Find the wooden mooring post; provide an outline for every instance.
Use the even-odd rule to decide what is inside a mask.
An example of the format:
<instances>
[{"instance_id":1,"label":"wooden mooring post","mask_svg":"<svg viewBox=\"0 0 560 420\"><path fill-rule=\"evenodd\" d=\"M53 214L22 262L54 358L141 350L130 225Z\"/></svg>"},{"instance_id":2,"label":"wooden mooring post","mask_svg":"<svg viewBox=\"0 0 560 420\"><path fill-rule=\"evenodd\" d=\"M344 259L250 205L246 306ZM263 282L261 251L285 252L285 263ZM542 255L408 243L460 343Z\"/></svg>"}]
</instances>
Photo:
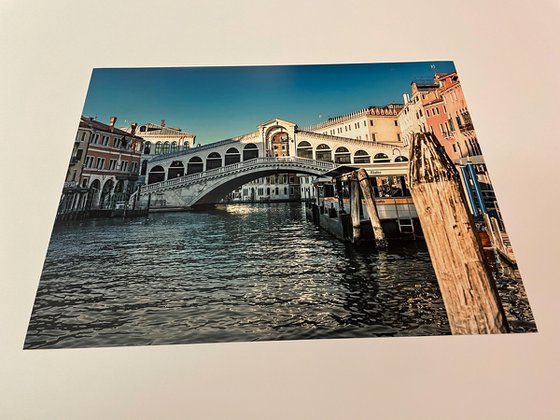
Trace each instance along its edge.
<instances>
[{"instance_id":1,"label":"wooden mooring post","mask_svg":"<svg viewBox=\"0 0 560 420\"><path fill-rule=\"evenodd\" d=\"M372 191L372 186L366 171L362 168L357 171L357 178L362 191L370 220L373 230L376 247L378 249L386 249L388 245L382 227Z\"/></svg>"},{"instance_id":2,"label":"wooden mooring post","mask_svg":"<svg viewBox=\"0 0 560 420\"><path fill-rule=\"evenodd\" d=\"M474 221L470 213L457 170L436 138L430 133L415 134L411 145L409 175L412 196L420 221L446 309L452 334L504 333L509 331L505 314L498 295L493 277L474 225Z\"/></svg>"},{"instance_id":3,"label":"wooden mooring post","mask_svg":"<svg viewBox=\"0 0 560 420\"><path fill-rule=\"evenodd\" d=\"M350 208L352 228L352 242L355 243L359 242L361 235L361 227L360 206L361 204L359 183L357 177L356 172L353 172L349 178L350 184Z\"/></svg>"}]
</instances>

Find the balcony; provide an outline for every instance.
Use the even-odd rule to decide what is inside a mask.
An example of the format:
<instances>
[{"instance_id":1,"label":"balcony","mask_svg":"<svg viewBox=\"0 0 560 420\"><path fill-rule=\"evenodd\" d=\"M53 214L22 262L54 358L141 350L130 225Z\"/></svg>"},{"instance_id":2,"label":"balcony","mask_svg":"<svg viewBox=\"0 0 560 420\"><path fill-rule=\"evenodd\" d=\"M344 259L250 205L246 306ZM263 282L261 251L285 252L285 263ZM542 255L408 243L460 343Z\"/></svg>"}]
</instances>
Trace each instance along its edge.
<instances>
[{"instance_id":1,"label":"balcony","mask_svg":"<svg viewBox=\"0 0 560 420\"><path fill-rule=\"evenodd\" d=\"M78 187L78 182L76 181L67 181L65 182L64 183L64 189L74 189Z\"/></svg>"},{"instance_id":2,"label":"balcony","mask_svg":"<svg viewBox=\"0 0 560 420\"><path fill-rule=\"evenodd\" d=\"M467 123L459 126L459 130L462 132L474 131L474 127L472 123Z\"/></svg>"}]
</instances>

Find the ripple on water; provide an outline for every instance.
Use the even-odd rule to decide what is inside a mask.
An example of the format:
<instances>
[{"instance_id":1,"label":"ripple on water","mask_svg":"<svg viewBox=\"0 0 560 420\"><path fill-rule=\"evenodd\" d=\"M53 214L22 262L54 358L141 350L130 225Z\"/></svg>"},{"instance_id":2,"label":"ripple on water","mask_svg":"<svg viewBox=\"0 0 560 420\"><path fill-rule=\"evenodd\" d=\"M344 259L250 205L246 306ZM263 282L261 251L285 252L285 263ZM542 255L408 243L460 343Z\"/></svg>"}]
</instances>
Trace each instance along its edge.
<instances>
[{"instance_id":1,"label":"ripple on water","mask_svg":"<svg viewBox=\"0 0 560 420\"><path fill-rule=\"evenodd\" d=\"M51 239L25 343L26 348L52 348L246 341L433 335L449 334L447 319L428 254L424 248L415 245L397 248L381 253L345 245L306 222L302 205L284 203L265 205L227 205L212 211L156 214L147 221L98 220L55 227ZM528 304L518 282L506 274L501 275L500 285L509 315L520 332L534 329Z\"/></svg>"}]
</instances>

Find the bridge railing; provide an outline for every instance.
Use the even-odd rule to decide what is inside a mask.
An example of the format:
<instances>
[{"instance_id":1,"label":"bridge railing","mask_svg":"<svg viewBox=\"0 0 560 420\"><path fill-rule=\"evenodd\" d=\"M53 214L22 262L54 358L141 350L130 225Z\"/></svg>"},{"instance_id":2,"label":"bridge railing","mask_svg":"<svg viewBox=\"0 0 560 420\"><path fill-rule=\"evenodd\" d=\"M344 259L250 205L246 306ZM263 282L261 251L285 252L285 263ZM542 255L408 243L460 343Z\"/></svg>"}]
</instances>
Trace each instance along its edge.
<instances>
[{"instance_id":1,"label":"bridge railing","mask_svg":"<svg viewBox=\"0 0 560 420\"><path fill-rule=\"evenodd\" d=\"M145 194L156 191L162 188L177 186L197 180L222 174L226 174L240 169L254 166L267 165L278 163L285 163L289 162L298 164L304 166L310 166L327 171L339 165L331 162L320 161L298 157L290 156L278 158L274 157L260 157L245 161L235 163L210 170L194 173L168 180L162 181L145 186L142 190L142 194Z\"/></svg>"}]
</instances>

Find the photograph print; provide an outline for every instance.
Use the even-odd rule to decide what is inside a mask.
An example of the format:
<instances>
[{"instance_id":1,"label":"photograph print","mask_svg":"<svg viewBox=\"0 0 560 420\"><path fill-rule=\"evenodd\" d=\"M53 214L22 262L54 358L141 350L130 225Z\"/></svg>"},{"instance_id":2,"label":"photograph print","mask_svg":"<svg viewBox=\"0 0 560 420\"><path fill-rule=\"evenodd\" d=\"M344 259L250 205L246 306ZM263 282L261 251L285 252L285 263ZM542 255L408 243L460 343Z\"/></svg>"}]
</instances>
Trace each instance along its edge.
<instances>
[{"instance_id":1,"label":"photograph print","mask_svg":"<svg viewBox=\"0 0 560 420\"><path fill-rule=\"evenodd\" d=\"M23 348L27 349L88 348L119 346L475 334L528 333L537 331L506 227L507 217L501 213L481 149L493 138L478 139L456 67L451 61L428 62L266 66L155 68L94 68L75 136L68 139L69 161Z\"/></svg>"}]
</instances>

